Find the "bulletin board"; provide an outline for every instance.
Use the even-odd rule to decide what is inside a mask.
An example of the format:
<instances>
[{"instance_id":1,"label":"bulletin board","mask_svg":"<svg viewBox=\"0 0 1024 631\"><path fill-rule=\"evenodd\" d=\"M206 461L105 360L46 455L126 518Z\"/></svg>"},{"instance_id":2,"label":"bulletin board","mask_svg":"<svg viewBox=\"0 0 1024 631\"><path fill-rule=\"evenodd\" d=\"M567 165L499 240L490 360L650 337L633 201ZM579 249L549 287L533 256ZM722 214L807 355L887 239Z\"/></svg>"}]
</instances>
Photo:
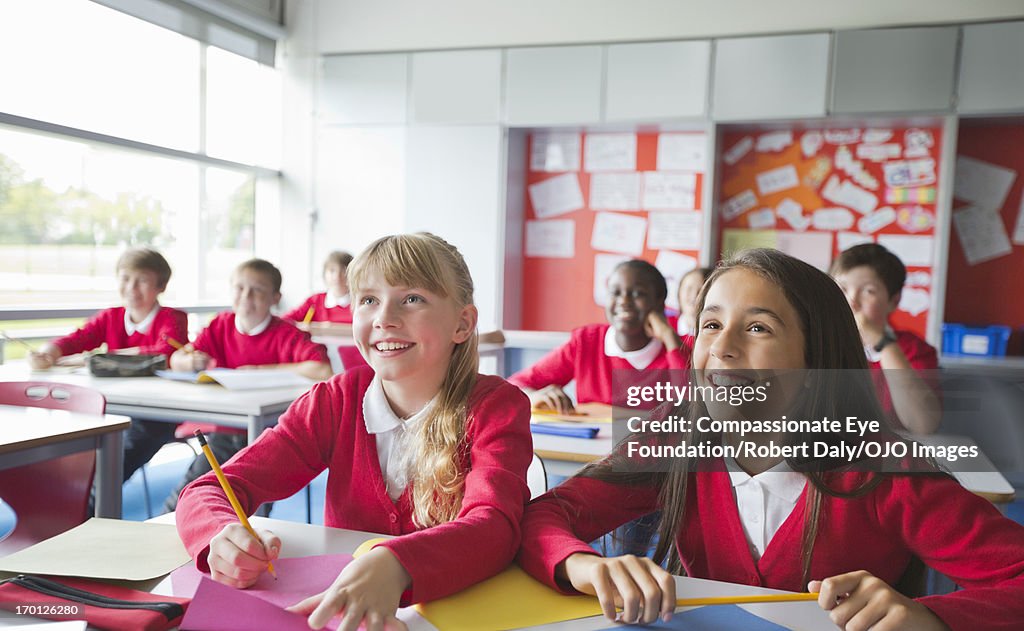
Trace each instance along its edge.
<instances>
[{"instance_id":1,"label":"bulletin board","mask_svg":"<svg viewBox=\"0 0 1024 631\"><path fill-rule=\"evenodd\" d=\"M621 133L539 132L529 134L523 239L522 327L528 330L568 331L586 324L605 321L605 282L612 269L623 260L640 257L656 265L668 279L670 308L675 307L678 278L699 264L704 222L701 200L706 161L707 138L705 132Z\"/></svg>"},{"instance_id":2,"label":"bulletin board","mask_svg":"<svg viewBox=\"0 0 1024 631\"><path fill-rule=\"evenodd\" d=\"M825 271L839 252L860 243L877 241L899 255L909 273L899 308L892 316L893 325L925 337L931 302L934 253L941 128L886 127L882 128L848 128L775 130L755 132L734 130L723 132L719 159L718 250L722 255L746 247L776 247Z\"/></svg>"},{"instance_id":3,"label":"bulletin board","mask_svg":"<svg viewBox=\"0 0 1024 631\"><path fill-rule=\"evenodd\" d=\"M944 321L972 325L1004 324L1015 328L1014 337L1021 335L1018 328L1024 321L1024 292L1015 286L1024 270L1024 135L1024 122L995 124L982 121L962 121L959 130L957 148L958 154L954 187L953 229L950 240ZM1020 339L1011 339L1011 352L1020 350Z\"/></svg>"}]
</instances>

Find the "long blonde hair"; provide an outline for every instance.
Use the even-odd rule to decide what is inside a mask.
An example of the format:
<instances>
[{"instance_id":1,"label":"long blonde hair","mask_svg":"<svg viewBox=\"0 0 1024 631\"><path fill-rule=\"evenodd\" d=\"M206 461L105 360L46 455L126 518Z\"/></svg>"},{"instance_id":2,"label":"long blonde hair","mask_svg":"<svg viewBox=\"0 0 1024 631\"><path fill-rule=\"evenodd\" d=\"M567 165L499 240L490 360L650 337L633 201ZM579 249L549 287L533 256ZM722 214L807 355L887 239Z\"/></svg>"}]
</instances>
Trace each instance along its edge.
<instances>
[{"instance_id":1,"label":"long blonde hair","mask_svg":"<svg viewBox=\"0 0 1024 631\"><path fill-rule=\"evenodd\" d=\"M412 488L413 520L420 527L428 527L453 520L459 514L464 492L465 472L460 465L465 455L464 439L469 397L474 387L478 370L478 336L475 328L467 340L455 346L436 401L426 418L416 426L413 443L415 448L410 475ZM433 234L422 232L382 237L366 248L347 268L348 280L353 296L366 284L369 276L376 272L390 285L422 288L451 300L460 308L473 304L473 282L464 259L455 247Z\"/></svg>"}]
</instances>

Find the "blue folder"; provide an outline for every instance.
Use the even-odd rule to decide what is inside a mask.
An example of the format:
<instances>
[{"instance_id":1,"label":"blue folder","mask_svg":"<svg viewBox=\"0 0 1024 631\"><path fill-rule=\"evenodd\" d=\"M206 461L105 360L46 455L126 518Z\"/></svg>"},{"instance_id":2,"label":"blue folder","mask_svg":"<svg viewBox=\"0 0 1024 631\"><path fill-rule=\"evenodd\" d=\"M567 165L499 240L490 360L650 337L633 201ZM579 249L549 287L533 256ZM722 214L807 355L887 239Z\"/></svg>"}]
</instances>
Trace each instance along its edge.
<instances>
[{"instance_id":1,"label":"blue folder","mask_svg":"<svg viewBox=\"0 0 1024 631\"><path fill-rule=\"evenodd\" d=\"M531 423L531 431L534 433L570 437L589 439L596 438L600 430L598 426L580 425L576 424L568 425L541 423Z\"/></svg>"}]
</instances>

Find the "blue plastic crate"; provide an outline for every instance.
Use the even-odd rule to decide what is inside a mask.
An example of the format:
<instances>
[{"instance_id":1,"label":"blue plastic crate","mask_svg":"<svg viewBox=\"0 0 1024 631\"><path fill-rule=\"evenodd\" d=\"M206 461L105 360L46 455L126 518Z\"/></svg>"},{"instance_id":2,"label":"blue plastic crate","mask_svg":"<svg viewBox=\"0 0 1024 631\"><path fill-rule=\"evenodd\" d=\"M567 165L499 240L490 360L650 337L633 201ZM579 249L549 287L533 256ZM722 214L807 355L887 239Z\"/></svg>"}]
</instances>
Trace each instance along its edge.
<instances>
[{"instance_id":1,"label":"blue plastic crate","mask_svg":"<svg viewBox=\"0 0 1024 631\"><path fill-rule=\"evenodd\" d=\"M1011 327L1002 325L993 325L982 327L951 323L943 324L943 354L988 357L998 357L1005 356L1007 345L1011 332Z\"/></svg>"}]
</instances>

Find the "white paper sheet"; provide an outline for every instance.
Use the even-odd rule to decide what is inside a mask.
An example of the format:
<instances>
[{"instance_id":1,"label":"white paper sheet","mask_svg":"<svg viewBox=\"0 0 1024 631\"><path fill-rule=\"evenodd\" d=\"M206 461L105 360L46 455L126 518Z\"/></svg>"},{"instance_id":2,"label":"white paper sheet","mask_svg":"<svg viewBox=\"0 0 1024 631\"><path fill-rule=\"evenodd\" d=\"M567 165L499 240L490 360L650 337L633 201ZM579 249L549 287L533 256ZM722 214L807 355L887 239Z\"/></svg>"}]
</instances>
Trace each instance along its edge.
<instances>
[{"instance_id":1,"label":"white paper sheet","mask_svg":"<svg viewBox=\"0 0 1024 631\"><path fill-rule=\"evenodd\" d=\"M877 242L898 256L906 266L932 266L933 239L931 236L898 235L882 234L877 236Z\"/></svg>"},{"instance_id":2,"label":"white paper sheet","mask_svg":"<svg viewBox=\"0 0 1024 631\"><path fill-rule=\"evenodd\" d=\"M757 205L757 198L753 191L748 189L726 200L721 206L722 216L725 221L731 221L745 212L753 208Z\"/></svg>"},{"instance_id":3,"label":"white paper sheet","mask_svg":"<svg viewBox=\"0 0 1024 631\"><path fill-rule=\"evenodd\" d=\"M861 140L861 129L831 129L825 130L824 135L825 141L830 144L839 145L855 144Z\"/></svg>"},{"instance_id":4,"label":"white paper sheet","mask_svg":"<svg viewBox=\"0 0 1024 631\"><path fill-rule=\"evenodd\" d=\"M825 232L809 232L805 233L789 232L777 232L777 249L778 249L813 266L826 273L830 267L832 255L832 234Z\"/></svg>"},{"instance_id":5,"label":"white paper sheet","mask_svg":"<svg viewBox=\"0 0 1024 631\"><path fill-rule=\"evenodd\" d=\"M774 229L776 226L776 217L772 208L763 208L758 210L750 212L747 216L749 228L757 230L764 229Z\"/></svg>"},{"instance_id":6,"label":"white paper sheet","mask_svg":"<svg viewBox=\"0 0 1024 631\"><path fill-rule=\"evenodd\" d=\"M867 214L873 211L878 205L878 199L875 194L856 185L849 181L841 181L838 176L834 175L829 178L821 192L823 198L834 203L857 211L862 214Z\"/></svg>"},{"instance_id":7,"label":"white paper sheet","mask_svg":"<svg viewBox=\"0 0 1024 631\"><path fill-rule=\"evenodd\" d=\"M893 208L887 206L878 209L872 213L861 218L858 222L858 230L862 233L873 233L893 223L897 218L897 214Z\"/></svg>"},{"instance_id":8,"label":"white paper sheet","mask_svg":"<svg viewBox=\"0 0 1024 631\"><path fill-rule=\"evenodd\" d=\"M750 136L746 136L740 140L734 145L728 149L723 154L723 161L730 166L734 165L752 150L754 146L754 139Z\"/></svg>"},{"instance_id":9,"label":"white paper sheet","mask_svg":"<svg viewBox=\"0 0 1024 631\"><path fill-rule=\"evenodd\" d=\"M584 147L584 167L587 172L608 171L632 171L636 169L636 160L637 138L635 133L616 133L602 134L592 133L587 135Z\"/></svg>"},{"instance_id":10,"label":"white paper sheet","mask_svg":"<svg viewBox=\"0 0 1024 631\"><path fill-rule=\"evenodd\" d=\"M789 198L784 198L776 207L776 212L777 216L783 219L793 228L800 231L806 230L811 224L811 218L803 215L803 208L801 204Z\"/></svg>"},{"instance_id":11,"label":"white paper sheet","mask_svg":"<svg viewBox=\"0 0 1024 631\"><path fill-rule=\"evenodd\" d=\"M790 164L761 172L756 175L756 180L759 191L761 195L768 195L799 186L800 182L796 167Z\"/></svg>"},{"instance_id":12,"label":"white paper sheet","mask_svg":"<svg viewBox=\"0 0 1024 631\"><path fill-rule=\"evenodd\" d=\"M591 239L591 246L596 250L626 254L633 256L640 256L643 252L644 243L646 234L647 220L641 217L607 212L600 212L596 216Z\"/></svg>"},{"instance_id":13,"label":"white paper sheet","mask_svg":"<svg viewBox=\"0 0 1024 631\"><path fill-rule=\"evenodd\" d=\"M636 172L630 173L593 173L590 178L590 188L589 207L593 210L641 210L640 193L641 174Z\"/></svg>"},{"instance_id":14,"label":"white paper sheet","mask_svg":"<svg viewBox=\"0 0 1024 631\"><path fill-rule=\"evenodd\" d=\"M686 210L694 210L696 202L695 196L697 176L693 173L681 173L653 171L643 172L643 196L642 207L646 210L667 210L671 209Z\"/></svg>"},{"instance_id":15,"label":"white paper sheet","mask_svg":"<svg viewBox=\"0 0 1024 631\"><path fill-rule=\"evenodd\" d=\"M552 132L548 133L540 132L532 135L532 141L530 161L530 170L544 172L579 171L580 167L581 146L580 133Z\"/></svg>"},{"instance_id":16,"label":"white paper sheet","mask_svg":"<svg viewBox=\"0 0 1024 631\"><path fill-rule=\"evenodd\" d=\"M649 223L647 243L649 249L660 250L696 250L700 248L702 239L702 212L650 212L649 217Z\"/></svg>"},{"instance_id":17,"label":"white paper sheet","mask_svg":"<svg viewBox=\"0 0 1024 631\"><path fill-rule=\"evenodd\" d=\"M528 193L537 218L545 219L583 208L584 200L577 173L565 173L528 186Z\"/></svg>"},{"instance_id":18,"label":"white paper sheet","mask_svg":"<svg viewBox=\"0 0 1024 631\"><path fill-rule=\"evenodd\" d=\"M821 133L816 131L810 131L804 133L801 138L801 149L804 156L808 158L815 156L824 143L823 137Z\"/></svg>"},{"instance_id":19,"label":"white paper sheet","mask_svg":"<svg viewBox=\"0 0 1024 631\"><path fill-rule=\"evenodd\" d=\"M655 265L665 278L669 290L665 305L673 309L679 309L677 288L682 277L691 270L697 267L698 261L694 257L669 250L662 250L657 256Z\"/></svg>"},{"instance_id":20,"label":"white paper sheet","mask_svg":"<svg viewBox=\"0 0 1024 631\"><path fill-rule=\"evenodd\" d=\"M898 308L908 313L913 316L917 316L923 313L929 309L931 300L930 293L927 289L912 287L904 287L901 293L901 297Z\"/></svg>"},{"instance_id":21,"label":"white paper sheet","mask_svg":"<svg viewBox=\"0 0 1024 631\"><path fill-rule=\"evenodd\" d=\"M863 135L862 142L872 144L876 144L885 143L893 137L894 133L892 130L884 129L866 129Z\"/></svg>"},{"instance_id":22,"label":"white paper sheet","mask_svg":"<svg viewBox=\"0 0 1024 631\"><path fill-rule=\"evenodd\" d=\"M707 138L705 134L699 133L662 133L658 135L657 158L657 170L662 171L667 170L701 172L706 170L707 162L706 158Z\"/></svg>"},{"instance_id":23,"label":"white paper sheet","mask_svg":"<svg viewBox=\"0 0 1024 631\"><path fill-rule=\"evenodd\" d=\"M905 146L904 155L906 158L925 157L929 155L930 149L934 144L933 134L929 130L915 129L908 129L905 135Z\"/></svg>"},{"instance_id":24,"label":"white paper sheet","mask_svg":"<svg viewBox=\"0 0 1024 631\"><path fill-rule=\"evenodd\" d=\"M617 254L612 254L596 253L594 261L594 278L593 295L596 306L605 307L608 301L607 281L613 270L621 263L630 259L630 257Z\"/></svg>"},{"instance_id":25,"label":"white paper sheet","mask_svg":"<svg viewBox=\"0 0 1024 631\"><path fill-rule=\"evenodd\" d=\"M906 279L905 286L912 287L929 287L931 284L931 275L929 272L922 270L908 273Z\"/></svg>"},{"instance_id":26,"label":"white paper sheet","mask_svg":"<svg viewBox=\"0 0 1024 631\"><path fill-rule=\"evenodd\" d=\"M758 137L756 147L756 152L778 152L793 144L793 135L791 131L777 131L763 134Z\"/></svg>"},{"instance_id":27,"label":"white paper sheet","mask_svg":"<svg viewBox=\"0 0 1024 631\"><path fill-rule=\"evenodd\" d=\"M954 187L954 197L988 209L999 211L1005 202L1010 189L1017 175L1016 171L1004 167L961 155L957 157Z\"/></svg>"},{"instance_id":28,"label":"white paper sheet","mask_svg":"<svg viewBox=\"0 0 1024 631\"><path fill-rule=\"evenodd\" d=\"M554 220L526 221L525 257L575 258L575 222L570 219Z\"/></svg>"},{"instance_id":29,"label":"white paper sheet","mask_svg":"<svg viewBox=\"0 0 1024 631\"><path fill-rule=\"evenodd\" d=\"M836 243L838 251L842 252L852 247L865 243L874 243L874 236L850 232L840 232L836 234L837 243Z\"/></svg>"},{"instance_id":30,"label":"white paper sheet","mask_svg":"<svg viewBox=\"0 0 1024 631\"><path fill-rule=\"evenodd\" d=\"M968 264L973 265L1010 254L1012 249L1001 215L997 211L974 205L953 212L953 221Z\"/></svg>"},{"instance_id":31,"label":"white paper sheet","mask_svg":"<svg viewBox=\"0 0 1024 631\"><path fill-rule=\"evenodd\" d=\"M915 205L911 206L902 206L897 213L897 224L904 230L911 233L922 232L931 229L935 224L935 216L933 212L920 206Z\"/></svg>"},{"instance_id":32,"label":"white paper sheet","mask_svg":"<svg viewBox=\"0 0 1024 631\"><path fill-rule=\"evenodd\" d=\"M813 212L812 217L812 226L817 230L830 230L834 231L847 230L853 226L855 220L852 212L845 208L823 208Z\"/></svg>"},{"instance_id":33,"label":"white paper sheet","mask_svg":"<svg viewBox=\"0 0 1024 631\"><path fill-rule=\"evenodd\" d=\"M920 159L887 162L883 164L884 179L887 186L894 187L907 187L928 185L934 183L936 179L935 172L935 161L929 157Z\"/></svg>"},{"instance_id":34,"label":"white paper sheet","mask_svg":"<svg viewBox=\"0 0 1024 631\"><path fill-rule=\"evenodd\" d=\"M897 143L889 143L887 144L863 144L857 145L856 154L856 158L880 162L891 159L901 158L902 152L902 146Z\"/></svg>"},{"instance_id":35,"label":"white paper sheet","mask_svg":"<svg viewBox=\"0 0 1024 631\"><path fill-rule=\"evenodd\" d=\"M1024 245L1024 195L1022 195L1015 226L1013 238L1013 243L1019 245Z\"/></svg>"}]
</instances>

